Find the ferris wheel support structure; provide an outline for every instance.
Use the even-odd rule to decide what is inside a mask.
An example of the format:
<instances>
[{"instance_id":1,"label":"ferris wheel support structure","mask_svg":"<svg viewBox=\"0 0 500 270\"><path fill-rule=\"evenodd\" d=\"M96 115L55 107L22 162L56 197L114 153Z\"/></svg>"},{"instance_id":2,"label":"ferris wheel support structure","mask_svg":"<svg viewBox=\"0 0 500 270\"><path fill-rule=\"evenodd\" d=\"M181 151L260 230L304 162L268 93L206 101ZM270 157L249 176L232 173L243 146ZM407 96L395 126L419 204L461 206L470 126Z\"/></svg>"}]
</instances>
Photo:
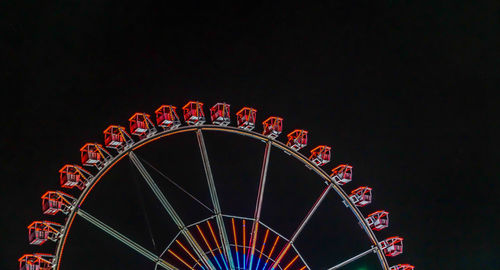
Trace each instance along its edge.
<instances>
[{"instance_id":1,"label":"ferris wheel support structure","mask_svg":"<svg viewBox=\"0 0 500 270\"><path fill-rule=\"evenodd\" d=\"M262 134L248 130L227 126L203 125L197 126L185 126L175 129L162 131L157 133L152 136L142 139L129 148L121 152L106 163L104 167L95 175L92 182L83 190L81 195L76 201L74 207L80 208L86 198L92 189L113 166L122 159L130 154L134 150L138 149L147 144L162 138L176 134L190 132L195 132L198 130L215 131L232 133L249 137L262 141L269 141L271 145L285 152L301 162L308 167L325 181L332 185L332 187L341 198L344 203L352 212L363 228L373 245L377 246L376 253L384 270L389 270L389 266L382 249L378 248L378 241L374 233L370 228L362 214L357 208L346 193L336 184L332 180L328 174L302 154L291 149L281 142L276 140L272 140ZM77 211L72 211L69 215L65 224L66 232L58 243L57 249L55 255L55 270L60 270L60 262L69 230L74 220Z\"/></svg>"},{"instance_id":2,"label":"ferris wheel support structure","mask_svg":"<svg viewBox=\"0 0 500 270\"><path fill-rule=\"evenodd\" d=\"M169 263L162 257L166 250L185 265L193 269L198 265L205 270L219 270L221 266L214 252L219 251L223 264L227 270L241 269L238 247L242 248L242 265L252 270L255 252L260 253L257 263L258 268L262 254L267 259L262 269L288 269L299 257L303 264L302 269L310 269L293 244L332 188L339 195L345 206L351 210L372 244L370 249L332 267L328 270L337 269L370 253L376 253L383 270L406 269L415 269L410 265L402 263L389 268L386 257L391 257L402 253L402 238L398 236L391 237L379 242L373 232L388 227L388 212L381 210L374 212L365 218L358 208L371 202L371 187L360 187L354 190L348 195L340 186L352 180L352 166L341 165L333 169L331 176L319 167L330 161L330 147L325 145L318 146L312 150L309 158L297 151L307 145L307 130L296 130L289 134L287 144L276 140L282 129L282 118L273 116L263 122L264 130L262 134L252 131L255 125L255 109L245 107L237 113L238 127L230 127L229 105L225 103L217 103L211 110L212 125L206 124L201 102L191 102L183 107L185 120L188 125L180 127L180 122L173 106L164 105L156 111L158 127L162 127L164 131L158 131L146 113L136 113L130 120L131 134L139 136L139 141L134 142L121 126L111 126L104 132L106 147L115 149L117 153L114 157L98 143L87 143L81 150L83 166L95 166L99 171L93 176L76 165L67 165L61 169L61 186L68 188L77 187L83 192L76 198L59 191L49 191L42 196L42 206L45 214L55 214L60 211L67 215L64 226L46 221L42 222L36 221L28 227L31 244L40 244L48 240L57 241L57 248L54 255L37 253L24 255L19 260L21 269L32 264L42 270L54 269L59 270L62 256L68 235L76 215L79 216L167 270L178 270L177 266ZM180 231L175 236L183 235L188 245L184 246L179 240L174 239L196 262L190 265L173 251L167 248L161 255L156 255L127 237L81 209L88 195L105 174L127 155ZM199 201L206 208L215 215L187 227L134 152L149 143L172 135L189 132L195 132L197 139L214 211ZM243 227L243 242L239 246L236 238L234 219L231 220L234 237L234 245L230 244L223 217L217 192L203 135L204 131L229 133L245 136L265 143L265 148L253 218L241 218ZM268 254L264 254L264 247L270 228L260 221L269 160L272 147L283 151L297 160L318 175L327 185L301 222L289 240L273 231L276 236L273 246ZM208 226L216 246L213 250L199 227L202 223ZM260 223L267 231L260 251L256 247ZM197 241L202 241L189 231L195 225L210 251L205 251ZM291 247L297 254L287 263L279 264ZM245 220L253 222L247 244L245 236ZM276 258L271 256L279 239L286 241L281 247ZM220 246L210 222L211 218L215 219L221 244ZM231 250L232 245L236 249L237 269ZM185 247L191 247L198 261ZM148 162L143 161L156 170Z\"/></svg>"},{"instance_id":3,"label":"ferris wheel support structure","mask_svg":"<svg viewBox=\"0 0 500 270\"><path fill-rule=\"evenodd\" d=\"M219 231L219 235L221 239L223 246L223 250L226 257L229 263L231 270L235 269L234 263L230 249L229 241L227 235L226 229L222 218L222 214L212 173L208 157L202 132L199 128L196 132L198 142L201 154L205 172L210 192L211 199L214 207L214 212L216 217L216 221Z\"/></svg>"}]
</instances>

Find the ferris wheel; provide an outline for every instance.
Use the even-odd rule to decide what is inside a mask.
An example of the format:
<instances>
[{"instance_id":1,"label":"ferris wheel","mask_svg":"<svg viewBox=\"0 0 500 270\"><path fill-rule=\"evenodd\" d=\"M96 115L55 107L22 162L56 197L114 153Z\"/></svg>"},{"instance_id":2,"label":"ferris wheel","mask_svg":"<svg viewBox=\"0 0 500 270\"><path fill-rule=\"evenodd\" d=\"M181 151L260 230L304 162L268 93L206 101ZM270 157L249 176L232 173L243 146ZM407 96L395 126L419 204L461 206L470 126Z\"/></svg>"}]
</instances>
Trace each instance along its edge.
<instances>
[{"instance_id":1,"label":"ferris wheel","mask_svg":"<svg viewBox=\"0 0 500 270\"><path fill-rule=\"evenodd\" d=\"M283 129L283 118L274 116L265 119L261 133L255 131L257 110L246 106L236 113L236 126L230 126L230 104L218 103L210 108L211 125L207 123L202 102L191 101L181 108L185 125L182 125L174 105L162 105L155 112L156 125L147 113L136 113L129 118L129 133L124 126L110 125L104 132L104 144L87 143L80 149L82 166L93 167L93 172L75 164L64 165L59 171L61 188L80 190L76 196L57 190L48 191L42 195L42 210L45 215L65 215L65 222L59 223L45 220L32 222L28 227L29 244L41 245L50 240L56 242L56 249L52 254L42 253L24 254L18 261L20 270L58 270L65 267L60 262L74 220L78 217L83 219L154 263L155 269L252 270L297 270L311 269L308 259L300 253L295 243L326 196L333 190L354 217L354 221L360 225L368 240L368 249L340 262L334 262L325 269L339 269L369 254L375 254L383 270L409 270L415 267L409 264L389 265L387 258L397 256L403 252L403 238L396 235L379 241L374 233L389 227L389 213L381 209L365 216L360 209L372 202L372 189L366 185L346 192L344 185L352 181L353 166L340 164L327 173L322 167L331 161L331 147L326 145L315 146L307 156L299 151L308 145L308 130L296 129L289 133L285 143L277 140ZM120 161L128 158L139 173L177 229L176 234L160 254L151 251L84 210L84 203L96 185ZM212 206L203 205L210 210L210 215L191 224L186 223L151 173L154 168L137 154L142 147L168 137L184 133L194 133L197 140ZM264 143L264 150L253 216L230 215L222 211L204 136L207 133L238 135ZM283 151L299 164L305 165L319 181L325 183L323 190L290 235L284 235L261 220L270 156L272 149ZM174 183L188 195L198 200L178 184Z\"/></svg>"}]
</instances>

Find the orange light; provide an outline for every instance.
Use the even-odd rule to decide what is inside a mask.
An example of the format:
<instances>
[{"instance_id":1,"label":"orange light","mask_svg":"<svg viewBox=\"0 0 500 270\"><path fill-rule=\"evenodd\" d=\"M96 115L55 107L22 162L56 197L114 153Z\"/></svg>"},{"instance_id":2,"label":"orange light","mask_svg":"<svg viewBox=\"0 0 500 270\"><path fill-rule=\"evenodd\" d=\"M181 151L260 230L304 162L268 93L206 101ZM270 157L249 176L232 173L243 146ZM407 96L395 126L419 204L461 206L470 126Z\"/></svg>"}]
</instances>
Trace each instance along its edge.
<instances>
[{"instance_id":1,"label":"orange light","mask_svg":"<svg viewBox=\"0 0 500 270\"><path fill-rule=\"evenodd\" d=\"M243 254L245 257L246 253L246 245L245 247L246 241L245 225L245 220L243 220Z\"/></svg>"},{"instance_id":2,"label":"orange light","mask_svg":"<svg viewBox=\"0 0 500 270\"><path fill-rule=\"evenodd\" d=\"M297 259L299 257L297 254L292 261L282 270L287 270Z\"/></svg>"},{"instance_id":3,"label":"orange light","mask_svg":"<svg viewBox=\"0 0 500 270\"><path fill-rule=\"evenodd\" d=\"M255 224L255 228L253 232L252 233L252 239L250 240L251 252L250 256L253 256L254 254L254 248L256 244L257 240L257 237L259 224L257 221Z\"/></svg>"},{"instance_id":4,"label":"orange light","mask_svg":"<svg viewBox=\"0 0 500 270\"><path fill-rule=\"evenodd\" d=\"M219 249L220 254L223 255L222 250L220 247L217 239L212 228L210 221L207 221L208 225L214 240L216 244L218 249Z\"/></svg>"},{"instance_id":5,"label":"orange light","mask_svg":"<svg viewBox=\"0 0 500 270\"><path fill-rule=\"evenodd\" d=\"M176 240L176 241L189 256L197 263L199 263L197 259L193 256L191 252L189 252L189 250L178 240Z\"/></svg>"},{"instance_id":6,"label":"orange light","mask_svg":"<svg viewBox=\"0 0 500 270\"><path fill-rule=\"evenodd\" d=\"M172 251L170 250L167 251L172 254L174 256L180 261L184 264L191 269L195 269L192 267L185 261L179 256Z\"/></svg>"},{"instance_id":7,"label":"orange light","mask_svg":"<svg viewBox=\"0 0 500 270\"><path fill-rule=\"evenodd\" d=\"M206 244L209 249L209 250L213 257L214 256L215 258L215 254L213 252L211 247L203 233L200 228L199 225L196 225L197 228L200 233Z\"/></svg>"},{"instance_id":8,"label":"orange light","mask_svg":"<svg viewBox=\"0 0 500 270\"><path fill-rule=\"evenodd\" d=\"M259 260L261 257L264 252L265 245L268 237L269 229L267 229L264 239L261 249L261 251L259 255Z\"/></svg>"},{"instance_id":9,"label":"orange light","mask_svg":"<svg viewBox=\"0 0 500 270\"><path fill-rule=\"evenodd\" d=\"M232 220L233 233L235 244L235 249L237 253L238 251L238 249L237 240L235 227L234 218L232 218Z\"/></svg>"},{"instance_id":10,"label":"orange light","mask_svg":"<svg viewBox=\"0 0 500 270\"><path fill-rule=\"evenodd\" d=\"M273 245L269 255L268 254L268 259L266 260L266 264L267 264L272 255L277 243L279 239L279 235L278 237L277 235Z\"/></svg>"},{"instance_id":11,"label":"orange light","mask_svg":"<svg viewBox=\"0 0 500 270\"><path fill-rule=\"evenodd\" d=\"M288 243L287 244L283 250L282 248L282 250L278 256L276 260L273 264L271 268L272 269L274 269L279 263L283 258L289 249L291 245L292 244Z\"/></svg>"}]
</instances>

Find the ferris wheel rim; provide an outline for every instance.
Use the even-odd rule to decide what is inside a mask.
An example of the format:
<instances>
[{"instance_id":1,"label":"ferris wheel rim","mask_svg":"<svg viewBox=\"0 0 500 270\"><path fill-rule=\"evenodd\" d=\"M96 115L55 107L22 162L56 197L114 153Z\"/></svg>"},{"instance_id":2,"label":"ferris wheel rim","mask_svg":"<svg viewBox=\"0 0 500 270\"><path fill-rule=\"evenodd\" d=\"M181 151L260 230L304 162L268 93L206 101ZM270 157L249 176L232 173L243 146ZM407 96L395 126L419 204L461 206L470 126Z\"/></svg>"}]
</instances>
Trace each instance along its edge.
<instances>
[{"instance_id":1,"label":"ferris wheel rim","mask_svg":"<svg viewBox=\"0 0 500 270\"><path fill-rule=\"evenodd\" d=\"M134 143L116 155L103 166L96 175L92 178L92 182L84 188L76 200L74 205L67 217L61 237L58 242L55 257L55 270L60 270L61 261L69 232L79 209L83 204L93 188L107 173L111 169L126 156L142 147L160 139L177 134L200 131L214 131L240 135L258 140L265 143L268 142L273 146L289 154L312 170L331 186L341 198L345 205L350 209L369 238L372 243L372 248L376 254L383 269L389 270L389 266L386 258L382 250L379 245L379 241L374 233L370 228L364 216L355 204L349 198L349 197L341 187L331 179L329 175L321 168L299 152L292 149L282 142L253 131L236 127L204 124L198 125L181 126L175 129L160 131L153 134Z\"/></svg>"}]
</instances>

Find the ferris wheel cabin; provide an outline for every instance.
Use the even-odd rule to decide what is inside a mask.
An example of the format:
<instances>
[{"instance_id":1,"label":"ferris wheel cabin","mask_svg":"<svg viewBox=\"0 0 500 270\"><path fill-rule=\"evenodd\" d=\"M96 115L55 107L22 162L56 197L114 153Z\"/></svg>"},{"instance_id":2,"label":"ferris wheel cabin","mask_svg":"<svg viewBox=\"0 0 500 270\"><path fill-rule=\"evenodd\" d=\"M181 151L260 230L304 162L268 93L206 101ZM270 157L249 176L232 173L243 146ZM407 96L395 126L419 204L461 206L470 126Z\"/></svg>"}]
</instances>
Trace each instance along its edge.
<instances>
[{"instance_id":1,"label":"ferris wheel cabin","mask_svg":"<svg viewBox=\"0 0 500 270\"><path fill-rule=\"evenodd\" d=\"M399 265L395 265L389 268L391 269L388 270L413 270L414 268L415 267L409 264L397 264Z\"/></svg>"},{"instance_id":2,"label":"ferris wheel cabin","mask_svg":"<svg viewBox=\"0 0 500 270\"><path fill-rule=\"evenodd\" d=\"M204 124L206 120L205 117L203 110L203 103L196 101L189 101L183 108L183 114L185 122L189 125L200 125Z\"/></svg>"},{"instance_id":3,"label":"ferris wheel cabin","mask_svg":"<svg viewBox=\"0 0 500 270\"><path fill-rule=\"evenodd\" d=\"M351 181L352 181L352 166L343 164L336 167L332 170L332 174L330 175L331 179L337 183L339 185L343 185Z\"/></svg>"},{"instance_id":4,"label":"ferris wheel cabin","mask_svg":"<svg viewBox=\"0 0 500 270\"><path fill-rule=\"evenodd\" d=\"M133 135L139 136L140 139L147 137L156 133L156 129L154 125L150 119L150 115L145 113L135 113L131 118L130 116L129 121L130 133Z\"/></svg>"},{"instance_id":5,"label":"ferris wheel cabin","mask_svg":"<svg viewBox=\"0 0 500 270\"><path fill-rule=\"evenodd\" d=\"M44 214L53 215L59 212L63 212L64 214L68 214L73 206L74 201L75 203L75 198L69 195L59 191L48 191L42 195L42 209Z\"/></svg>"},{"instance_id":6,"label":"ferris wheel cabin","mask_svg":"<svg viewBox=\"0 0 500 270\"><path fill-rule=\"evenodd\" d=\"M33 254L26 254L22 256L22 257L18 259L19 263L19 269L22 270L52 270L52 269L54 265L54 256L49 254L35 253Z\"/></svg>"},{"instance_id":7,"label":"ferris wheel cabin","mask_svg":"<svg viewBox=\"0 0 500 270\"><path fill-rule=\"evenodd\" d=\"M383 250L385 255L389 257L394 257L402 253L403 253L403 238L402 238L398 236L394 236L396 237L391 237L384 240L379 243L381 249Z\"/></svg>"},{"instance_id":8,"label":"ferris wheel cabin","mask_svg":"<svg viewBox=\"0 0 500 270\"><path fill-rule=\"evenodd\" d=\"M372 188L364 186L362 186L352 191L349 197L354 204L361 207L365 206L371 203L372 199Z\"/></svg>"},{"instance_id":9,"label":"ferris wheel cabin","mask_svg":"<svg viewBox=\"0 0 500 270\"><path fill-rule=\"evenodd\" d=\"M263 135L273 139L277 138L281 133L283 128L283 127L282 123L283 119L279 117L270 117L264 121L263 124Z\"/></svg>"},{"instance_id":10,"label":"ferris wheel cabin","mask_svg":"<svg viewBox=\"0 0 500 270\"><path fill-rule=\"evenodd\" d=\"M57 241L61 235L62 225L60 224L48 221L33 221L28 227L28 233L29 243L33 245L41 245L48 240Z\"/></svg>"},{"instance_id":11,"label":"ferris wheel cabin","mask_svg":"<svg viewBox=\"0 0 500 270\"><path fill-rule=\"evenodd\" d=\"M176 112L176 107L171 105L162 105L155 111L156 117L157 125L165 130L169 130L174 129L180 126L182 124L181 123L178 116Z\"/></svg>"},{"instance_id":12,"label":"ferris wheel cabin","mask_svg":"<svg viewBox=\"0 0 500 270\"><path fill-rule=\"evenodd\" d=\"M71 188L76 187L81 190L82 190L87 186L92 175L87 171L81 167L77 165L65 165L59 170L60 176L60 183L62 187L67 188Z\"/></svg>"},{"instance_id":13,"label":"ferris wheel cabin","mask_svg":"<svg viewBox=\"0 0 500 270\"><path fill-rule=\"evenodd\" d=\"M252 108L246 107L244 107L236 113L237 119L237 123L238 127L244 129L249 130L253 130L255 126L256 120L256 114L257 110Z\"/></svg>"},{"instance_id":14,"label":"ferris wheel cabin","mask_svg":"<svg viewBox=\"0 0 500 270\"><path fill-rule=\"evenodd\" d=\"M309 161L310 160L318 166L321 166L327 164L331 159L331 147L323 145L320 145L310 151L311 152L311 156L309 157Z\"/></svg>"},{"instance_id":15,"label":"ferris wheel cabin","mask_svg":"<svg viewBox=\"0 0 500 270\"><path fill-rule=\"evenodd\" d=\"M307 137L308 131L304 130L297 129L287 135L288 139L286 145L293 149L293 150L297 151L301 149L306 146L307 146Z\"/></svg>"},{"instance_id":16,"label":"ferris wheel cabin","mask_svg":"<svg viewBox=\"0 0 500 270\"><path fill-rule=\"evenodd\" d=\"M386 211L381 210L373 213L369 215L366 219L366 220L368 224L372 230L379 231L389 226L389 213Z\"/></svg>"},{"instance_id":17,"label":"ferris wheel cabin","mask_svg":"<svg viewBox=\"0 0 500 270\"><path fill-rule=\"evenodd\" d=\"M211 120L213 124L214 124L222 126L228 126L230 123L230 105L225 103L218 103L211 107L210 110Z\"/></svg>"},{"instance_id":18,"label":"ferris wheel cabin","mask_svg":"<svg viewBox=\"0 0 500 270\"><path fill-rule=\"evenodd\" d=\"M86 166L94 166L100 169L104 166L104 164L112 158L108 151L105 150L102 146L102 145L95 143L87 143L80 149L81 153L81 160L83 165Z\"/></svg>"},{"instance_id":19,"label":"ferris wheel cabin","mask_svg":"<svg viewBox=\"0 0 500 270\"><path fill-rule=\"evenodd\" d=\"M115 149L119 152L131 145L133 144L133 141L130 135L126 132L124 127L116 125L111 125L102 133L104 133L104 137L105 147Z\"/></svg>"}]
</instances>

